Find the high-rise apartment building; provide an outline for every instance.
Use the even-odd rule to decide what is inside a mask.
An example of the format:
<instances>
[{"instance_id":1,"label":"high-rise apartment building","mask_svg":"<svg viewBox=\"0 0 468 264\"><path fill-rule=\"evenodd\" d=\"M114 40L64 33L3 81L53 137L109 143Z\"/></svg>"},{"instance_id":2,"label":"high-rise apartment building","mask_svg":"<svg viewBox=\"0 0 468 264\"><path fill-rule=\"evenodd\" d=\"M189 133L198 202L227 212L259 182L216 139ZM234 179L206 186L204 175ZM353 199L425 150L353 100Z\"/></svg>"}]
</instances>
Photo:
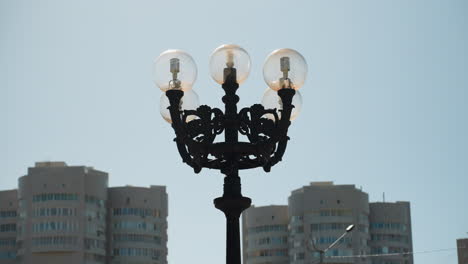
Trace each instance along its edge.
<instances>
[{"instance_id":1,"label":"high-rise apartment building","mask_svg":"<svg viewBox=\"0 0 468 264\"><path fill-rule=\"evenodd\" d=\"M278 264L288 263L288 225L289 221L288 216L287 206L277 206L273 205L271 206L258 207L253 206L242 215L243 253L243 264L258 264L263 263Z\"/></svg>"},{"instance_id":2,"label":"high-rise apartment building","mask_svg":"<svg viewBox=\"0 0 468 264\"><path fill-rule=\"evenodd\" d=\"M405 253L412 252L412 234L411 225L410 206L409 202L398 202L394 203L378 202L368 204L370 207L370 215L369 219L370 223L370 232L371 238L369 242L369 246L372 254L388 254L390 256L374 258L372 260L372 264L384 264L391 263L408 264L413 263L413 254L393 254L396 253Z\"/></svg>"},{"instance_id":3,"label":"high-rise apartment building","mask_svg":"<svg viewBox=\"0 0 468 264\"><path fill-rule=\"evenodd\" d=\"M458 264L468 264L468 238L464 238L466 239L457 239L457 246L458 260Z\"/></svg>"},{"instance_id":4,"label":"high-rise apartment building","mask_svg":"<svg viewBox=\"0 0 468 264\"><path fill-rule=\"evenodd\" d=\"M108 241L113 264L140 263L167 263L167 229L168 203L166 189L164 186L151 186L150 188L132 187L119 187L109 188L109 234Z\"/></svg>"},{"instance_id":5,"label":"high-rise apartment building","mask_svg":"<svg viewBox=\"0 0 468 264\"><path fill-rule=\"evenodd\" d=\"M35 263L100 264L135 263L167 264L167 194L164 186L153 186L149 188L125 187L108 188L108 174L85 166L68 166L63 162L38 162L36 166L28 169L28 174L20 178L18 190L0 192L0 221L2 229L0 233L0 263L30 264Z\"/></svg>"},{"instance_id":6,"label":"high-rise apartment building","mask_svg":"<svg viewBox=\"0 0 468 264\"><path fill-rule=\"evenodd\" d=\"M5 264L14 264L16 258L17 252L16 247L17 217L18 203L17 194L17 190L8 190L4 191L0 191L0 263Z\"/></svg>"},{"instance_id":7,"label":"high-rise apartment building","mask_svg":"<svg viewBox=\"0 0 468 264\"><path fill-rule=\"evenodd\" d=\"M331 182L315 182L293 191L288 200L288 206L251 207L243 213L243 255L245 264L293 264L318 263L320 254L317 250L324 250L341 236L349 225L354 225L354 229L345 236L332 248L325 253L324 263L390 264L413 264L412 255L403 253L412 251L411 222L409 202L383 203L369 203L368 194L358 189L353 185L335 185ZM276 252L278 245L266 244L259 246L257 241L270 241L275 234L265 232L261 235L253 231L259 226L268 226L271 216L282 221L276 223L288 226L287 232L281 235L289 237L287 246L283 245L282 249L287 248L288 258L275 258L257 252ZM368 257L371 253L375 254L402 253L391 256ZM279 214L282 218L276 218Z\"/></svg>"},{"instance_id":8,"label":"high-rise apartment building","mask_svg":"<svg viewBox=\"0 0 468 264\"><path fill-rule=\"evenodd\" d=\"M291 263L309 263L313 260L317 260L319 253L314 251L312 247L312 240L314 240L317 248L324 249L333 242L343 233L347 226L354 224L356 227L354 231L340 241L340 243L330 250L327 255L337 256L358 255L368 253L367 248L369 220L369 216L368 195L354 187L354 185L335 185L331 182L318 182L293 191L288 200L289 210L291 246L290 251ZM366 260L356 259L347 259L340 262L343 263L367 263Z\"/></svg>"},{"instance_id":9,"label":"high-rise apartment building","mask_svg":"<svg viewBox=\"0 0 468 264\"><path fill-rule=\"evenodd\" d=\"M76 166L68 167L64 162L48 162L46 163L36 163L35 167L28 169L28 174L19 179L18 197L19 205L19 217L17 225L18 231L17 241L18 245L18 256L19 263L74 263L99 262L103 263L106 259L106 252L105 248L107 187L108 174L83 166Z\"/></svg>"}]
</instances>

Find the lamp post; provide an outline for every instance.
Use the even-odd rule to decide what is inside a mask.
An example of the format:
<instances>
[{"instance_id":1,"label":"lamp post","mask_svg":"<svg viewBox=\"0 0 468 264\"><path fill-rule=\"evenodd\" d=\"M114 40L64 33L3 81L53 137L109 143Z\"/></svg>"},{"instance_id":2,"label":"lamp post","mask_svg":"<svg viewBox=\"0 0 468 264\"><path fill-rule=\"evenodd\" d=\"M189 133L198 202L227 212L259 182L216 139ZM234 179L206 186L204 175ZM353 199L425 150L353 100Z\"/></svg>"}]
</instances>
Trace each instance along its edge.
<instances>
[{"instance_id":1,"label":"lamp post","mask_svg":"<svg viewBox=\"0 0 468 264\"><path fill-rule=\"evenodd\" d=\"M287 135L291 120L297 116L300 110L302 98L297 90L304 84L307 73L307 65L302 55L291 49L280 49L273 52L268 56L263 69L264 78L271 90L267 89L261 104L255 104L238 111L237 106L240 97L235 94L239 86L248 76L250 69L250 58L246 51L237 45L222 45L213 52L210 59L210 69L212 77L224 89L225 95L221 98L225 106L224 111L204 105L198 107L198 95L191 89L196 78L197 68L191 56L181 50L169 50L160 54L155 63L155 81L164 93L161 98L161 116L172 125L176 136L174 140L184 163L192 167L195 173L199 173L203 168L216 169L225 175L223 193L221 197L214 199L214 205L226 215L226 264L241 264L239 219L241 212L251 206L251 199L241 195L241 181L239 175L239 170L261 167L267 172L282 159L289 139ZM216 137L224 132L224 141L215 141ZM244 142L239 140L239 134L244 135L248 140Z\"/></svg>"},{"instance_id":2,"label":"lamp post","mask_svg":"<svg viewBox=\"0 0 468 264\"><path fill-rule=\"evenodd\" d=\"M350 232L354 229L355 225L351 224L346 228L344 233L332 243L325 249L324 250L320 249L319 250L315 244L314 239L312 239L311 243L314 250L314 251L319 252L320 256L320 262L318 263L322 264L323 262L325 253L333 247L343 238Z\"/></svg>"}]
</instances>

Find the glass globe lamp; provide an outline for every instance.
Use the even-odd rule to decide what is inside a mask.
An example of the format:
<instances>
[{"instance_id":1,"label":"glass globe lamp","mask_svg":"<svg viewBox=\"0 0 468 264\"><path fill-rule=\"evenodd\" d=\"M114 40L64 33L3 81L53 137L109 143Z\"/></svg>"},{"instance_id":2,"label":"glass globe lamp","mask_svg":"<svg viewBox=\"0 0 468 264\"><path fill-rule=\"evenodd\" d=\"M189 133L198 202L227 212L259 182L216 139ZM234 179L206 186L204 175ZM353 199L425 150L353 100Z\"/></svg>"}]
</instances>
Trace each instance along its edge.
<instances>
[{"instance_id":1,"label":"glass globe lamp","mask_svg":"<svg viewBox=\"0 0 468 264\"><path fill-rule=\"evenodd\" d=\"M227 45L222 45L214 50L210 57L210 61L209 65L210 71L212 77L217 83L222 84L225 82L225 69L230 68L236 68L236 80L239 85L246 80L250 72L250 65L251 67L250 57L246 51L238 45L230 44L225 44Z\"/></svg>"},{"instance_id":2,"label":"glass globe lamp","mask_svg":"<svg viewBox=\"0 0 468 264\"><path fill-rule=\"evenodd\" d=\"M291 88L297 90L301 88L305 82L308 68L304 57L298 52L292 49L279 49L272 52L267 58L264 64L263 70L264 80L270 88L276 91L283 88Z\"/></svg>"},{"instance_id":3,"label":"glass globe lamp","mask_svg":"<svg viewBox=\"0 0 468 264\"><path fill-rule=\"evenodd\" d=\"M281 118L281 111L279 110L283 110L283 106L281 98L278 94L277 91L267 88L262 99L262 105L263 105L265 109L275 109L276 107L277 113L279 118ZM291 121L297 118L301 111L302 107L302 97L299 91L296 91L295 95L293 97L292 101L292 105L294 105L294 109L293 107L290 118ZM266 114L265 117L274 120L274 118L272 114Z\"/></svg>"},{"instance_id":4,"label":"glass globe lamp","mask_svg":"<svg viewBox=\"0 0 468 264\"><path fill-rule=\"evenodd\" d=\"M199 98L197 94L194 90L190 89L184 92L183 98L182 96L179 106L179 110L181 111L186 110L196 110L199 106ZM164 92L161 96L160 101L160 113L163 119L169 123L172 123L170 112L168 108L170 105L169 99ZM188 122L196 118L196 116L188 116L186 120Z\"/></svg>"},{"instance_id":5,"label":"glass globe lamp","mask_svg":"<svg viewBox=\"0 0 468 264\"><path fill-rule=\"evenodd\" d=\"M154 64L154 83L164 92L170 89L177 89L186 91L192 88L197 76L197 67L192 57L187 53L181 50L176 50L168 50L160 54L160 55L156 60Z\"/></svg>"}]
</instances>

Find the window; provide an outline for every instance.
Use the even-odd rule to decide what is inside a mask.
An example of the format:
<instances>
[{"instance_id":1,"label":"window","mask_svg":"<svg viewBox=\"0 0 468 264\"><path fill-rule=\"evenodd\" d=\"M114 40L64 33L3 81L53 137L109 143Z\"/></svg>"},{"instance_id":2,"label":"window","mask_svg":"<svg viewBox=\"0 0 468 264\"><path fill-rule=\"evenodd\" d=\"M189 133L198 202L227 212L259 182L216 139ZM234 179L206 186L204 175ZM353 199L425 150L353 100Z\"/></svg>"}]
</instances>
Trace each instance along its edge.
<instances>
[{"instance_id":1,"label":"window","mask_svg":"<svg viewBox=\"0 0 468 264\"><path fill-rule=\"evenodd\" d=\"M16 244L16 238L0 238L0 246L15 246Z\"/></svg>"},{"instance_id":2,"label":"window","mask_svg":"<svg viewBox=\"0 0 468 264\"><path fill-rule=\"evenodd\" d=\"M370 228L373 229L382 229L397 230L406 231L407 227L406 224L394 222L373 222L375 223L370 223Z\"/></svg>"},{"instance_id":3,"label":"window","mask_svg":"<svg viewBox=\"0 0 468 264\"><path fill-rule=\"evenodd\" d=\"M325 254L325 256L329 257L332 256L350 256L354 253L353 252L352 250L342 249L334 249L327 251Z\"/></svg>"},{"instance_id":4,"label":"window","mask_svg":"<svg viewBox=\"0 0 468 264\"><path fill-rule=\"evenodd\" d=\"M16 230L16 224L14 223L10 223L6 224L1 224L0 227L0 232L15 232Z\"/></svg>"},{"instance_id":5,"label":"window","mask_svg":"<svg viewBox=\"0 0 468 264\"><path fill-rule=\"evenodd\" d=\"M351 224L349 223L321 223L319 224L311 224L311 227L310 227L312 231L316 231L333 230L343 230L343 231Z\"/></svg>"},{"instance_id":6,"label":"window","mask_svg":"<svg viewBox=\"0 0 468 264\"><path fill-rule=\"evenodd\" d=\"M141 208L113 208L112 212L114 216L125 216L129 215L145 217L147 216L156 217L161 217L161 213L159 209Z\"/></svg>"},{"instance_id":7,"label":"window","mask_svg":"<svg viewBox=\"0 0 468 264\"><path fill-rule=\"evenodd\" d=\"M78 194L60 193L49 193L47 194L41 194L33 195L33 202L42 202L56 200L67 200L74 201L78 200Z\"/></svg>"},{"instance_id":8,"label":"window","mask_svg":"<svg viewBox=\"0 0 468 264\"><path fill-rule=\"evenodd\" d=\"M282 232L286 232L287 230L287 225L267 225L263 226L260 226L248 228L248 233L253 233L270 232L276 232L274 231Z\"/></svg>"},{"instance_id":9,"label":"window","mask_svg":"<svg viewBox=\"0 0 468 264\"><path fill-rule=\"evenodd\" d=\"M76 216L76 208L35 208L33 212L33 216L37 217L42 216L40 217L47 216Z\"/></svg>"},{"instance_id":10,"label":"window","mask_svg":"<svg viewBox=\"0 0 468 264\"><path fill-rule=\"evenodd\" d=\"M281 256L288 256L288 252L287 249L268 249L264 250L259 250L251 252L248 253L248 257L252 258L253 257L262 257Z\"/></svg>"},{"instance_id":11,"label":"window","mask_svg":"<svg viewBox=\"0 0 468 264\"><path fill-rule=\"evenodd\" d=\"M276 245L283 245L287 244L287 236L281 236L279 237L265 237L252 241L252 244L257 245L263 245L267 244Z\"/></svg>"},{"instance_id":12,"label":"window","mask_svg":"<svg viewBox=\"0 0 468 264\"><path fill-rule=\"evenodd\" d=\"M152 235L138 234L116 234L114 235L113 236L113 241L118 242L129 242L127 241L134 242L141 242L160 245L162 240L161 237Z\"/></svg>"},{"instance_id":13,"label":"window","mask_svg":"<svg viewBox=\"0 0 468 264\"><path fill-rule=\"evenodd\" d=\"M32 238L32 242L33 246L38 247L51 245L63 247L67 247L77 245L77 237L69 236L46 236L42 237L34 237Z\"/></svg>"},{"instance_id":14,"label":"window","mask_svg":"<svg viewBox=\"0 0 468 264\"><path fill-rule=\"evenodd\" d=\"M151 230L150 228L150 224L145 223L147 222L131 221L116 221L115 223L114 221L113 228L116 229L127 229L146 230ZM152 225L151 225L153 228L153 230L158 230L157 228L157 224L155 223Z\"/></svg>"},{"instance_id":15,"label":"window","mask_svg":"<svg viewBox=\"0 0 468 264\"><path fill-rule=\"evenodd\" d=\"M371 240L374 241L383 241L400 242L407 243L409 242L409 238L407 235L393 234L371 234Z\"/></svg>"},{"instance_id":16,"label":"window","mask_svg":"<svg viewBox=\"0 0 468 264\"><path fill-rule=\"evenodd\" d=\"M161 254L159 250L146 248L114 248L113 251L113 255L116 256L140 256L149 257L156 260L159 259Z\"/></svg>"},{"instance_id":17,"label":"window","mask_svg":"<svg viewBox=\"0 0 468 264\"><path fill-rule=\"evenodd\" d=\"M14 251L6 251L4 252L0 252L0 259L15 259L16 257L16 252Z\"/></svg>"},{"instance_id":18,"label":"window","mask_svg":"<svg viewBox=\"0 0 468 264\"><path fill-rule=\"evenodd\" d=\"M388 247L382 247L382 253L384 254L388 254L389 252L389 251Z\"/></svg>"},{"instance_id":19,"label":"window","mask_svg":"<svg viewBox=\"0 0 468 264\"><path fill-rule=\"evenodd\" d=\"M34 233L38 233L58 230L56 231L70 232L78 230L78 223L75 221L56 221L58 222L53 221L50 221L46 222L41 222L33 223L32 228L32 229Z\"/></svg>"},{"instance_id":20,"label":"window","mask_svg":"<svg viewBox=\"0 0 468 264\"><path fill-rule=\"evenodd\" d=\"M17 216L17 212L13 210L8 210L10 211L0 211L0 218L13 218Z\"/></svg>"},{"instance_id":21,"label":"window","mask_svg":"<svg viewBox=\"0 0 468 264\"><path fill-rule=\"evenodd\" d=\"M339 238L335 237L319 237L316 241L317 244L331 244L337 240ZM343 237L345 238L340 239L339 244L346 243L350 243L352 242L352 238L348 237Z\"/></svg>"}]
</instances>

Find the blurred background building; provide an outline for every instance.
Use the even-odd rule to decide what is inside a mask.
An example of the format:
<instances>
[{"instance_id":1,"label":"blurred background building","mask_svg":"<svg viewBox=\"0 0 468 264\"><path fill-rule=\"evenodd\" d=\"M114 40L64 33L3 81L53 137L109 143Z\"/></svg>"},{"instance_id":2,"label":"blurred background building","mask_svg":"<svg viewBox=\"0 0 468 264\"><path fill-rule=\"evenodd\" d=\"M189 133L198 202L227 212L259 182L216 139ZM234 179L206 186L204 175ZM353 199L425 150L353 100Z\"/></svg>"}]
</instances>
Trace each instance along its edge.
<instances>
[{"instance_id":1,"label":"blurred background building","mask_svg":"<svg viewBox=\"0 0 468 264\"><path fill-rule=\"evenodd\" d=\"M468 264L468 238L463 238L465 239L457 239L458 263L459 264Z\"/></svg>"},{"instance_id":2,"label":"blurred background building","mask_svg":"<svg viewBox=\"0 0 468 264\"><path fill-rule=\"evenodd\" d=\"M242 214L242 219L243 263L248 263L252 264L263 263L280 264L289 262L288 251L288 238L289 234L288 229L289 220L288 215L288 206L277 206L273 205L271 206L258 207L252 206L247 210L249 211Z\"/></svg>"},{"instance_id":3,"label":"blurred background building","mask_svg":"<svg viewBox=\"0 0 468 264\"><path fill-rule=\"evenodd\" d=\"M319 263L320 254L317 250L324 250L341 236L349 225L354 225L354 229L345 236L332 248L325 253L324 263L389 264L413 264L412 254L404 254L412 251L410 204L406 202L387 203L387 202L369 203L368 194L352 185L335 185L331 182L314 182L309 185L293 191L289 197L287 206L275 206L251 207L244 212L242 217L243 229L243 256L245 264L294 264ZM370 257L369 254L382 255L377 257ZM287 257L283 254L287 249Z\"/></svg>"},{"instance_id":4,"label":"blurred background building","mask_svg":"<svg viewBox=\"0 0 468 264\"><path fill-rule=\"evenodd\" d=\"M127 263L135 264L140 263L167 264L167 227L168 205L166 189L164 186L153 186L146 188L129 186L108 188L108 174L85 166L68 166L63 162L39 162L33 167L28 169L28 174L20 178L18 190L0 191L0 263L14 263L29 264L33 263L64 264Z\"/></svg>"},{"instance_id":5,"label":"blurred background building","mask_svg":"<svg viewBox=\"0 0 468 264\"><path fill-rule=\"evenodd\" d=\"M5 191L0 191L0 263L5 264L10 264L15 263L17 253L16 246L17 224L17 213L18 207L17 190L7 190Z\"/></svg>"},{"instance_id":6,"label":"blurred background building","mask_svg":"<svg viewBox=\"0 0 468 264\"><path fill-rule=\"evenodd\" d=\"M150 188L132 187L117 187L109 188L109 231L108 233L109 249L113 264L140 263L167 263L167 227L168 205L166 190L164 186L151 186Z\"/></svg>"},{"instance_id":7,"label":"blurred background building","mask_svg":"<svg viewBox=\"0 0 468 264\"><path fill-rule=\"evenodd\" d=\"M412 244L412 233L410 209L410 202L394 202L396 203L381 202L369 203L370 211L369 223L370 221L369 231L371 238L369 242L369 246L371 254L386 254L386 257L373 258L371 264L385 264L390 263L413 264L413 254L405 254L413 251ZM405 253L402 255L398 253Z\"/></svg>"}]
</instances>

